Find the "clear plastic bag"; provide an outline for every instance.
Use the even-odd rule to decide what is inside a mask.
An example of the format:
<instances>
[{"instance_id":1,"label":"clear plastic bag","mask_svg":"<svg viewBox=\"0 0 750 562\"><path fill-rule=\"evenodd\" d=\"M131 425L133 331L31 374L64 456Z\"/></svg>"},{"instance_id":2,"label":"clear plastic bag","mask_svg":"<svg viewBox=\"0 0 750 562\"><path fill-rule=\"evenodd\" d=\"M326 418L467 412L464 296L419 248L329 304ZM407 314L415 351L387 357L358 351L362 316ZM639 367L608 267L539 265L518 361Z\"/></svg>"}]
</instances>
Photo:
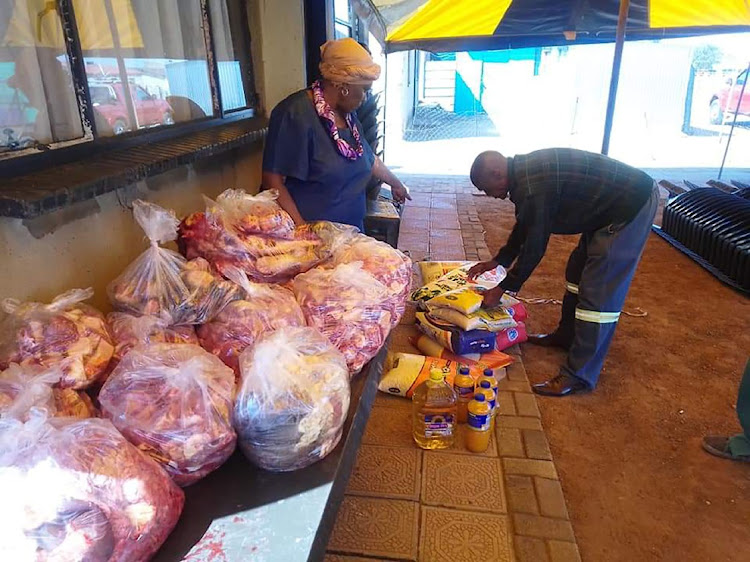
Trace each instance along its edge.
<instances>
[{"instance_id":1,"label":"clear plastic bag","mask_svg":"<svg viewBox=\"0 0 750 562\"><path fill-rule=\"evenodd\" d=\"M125 562L147 560L154 555L176 524L184 503L184 494L157 464L128 443L109 421L101 419L48 418L44 410L33 410L30 418L24 422L11 418L0 419L0 496L3 500L0 518L3 539L0 543L0 561L92 561Z\"/></svg>"},{"instance_id":2,"label":"clear plastic bag","mask_svg":"<svg viewBox=\"0 0 750 562\"><path fill-rule=\"evenodd\" d=\"M150 240L150 247L131 263L107 288L110 300L116 310L139 315L168 316L174 324L200 324L213 318L235 295L232 284L226 282L212 272L209 264L204 260L186 261L180 254L159 245L176 239L179 221L172 212L150 203L138 200L134 204L133 215Z\"/></svg>"},{"instance_id":3,"label":"clear plastic bag","mask_svg":"<svg viewBox=\"0 0 750 562\"><path fill-rule=\"evenodd\" d=\"M350 401L349 377L345 359L316 329L304 327L287 327L265 336L251 349L239 356L242 381L234 409L234 425L237 431L240 449L256 465L269 471L290 471L300 469L320 460L333 450L340 440Z\"/></svg>"},{"instance_id":4,"label":"clear plastic bag","mask_svg":"<svg viewBox=\"0 0 750 562\"><path fill-rule=\"evenodd\" d=\"M115 348L111 365L113 369L129 351L138 345L145 345L155 343L174 343L199 344L195 329L192 325L171 325L170 319L153 316L136 316L126 313L114 312L107 315L107 320L109 324Z\"/></svg>"},{"instance_id":5,"label":"clear plastic bag","mask_svg":"<svg viewBox=\"0 0 750 562\"><path fill-rule=\"evenodd\" d=\"M391 326L397 325L404 313L412 282L412 262L405 254L385 243L364 235L358 234L337 247L329 263L334 266L349 263L360 262L363 269L372 275L388 289L393 297L395 311Z\"/></svg>"},{"instance_id":6,"label":"clear plastic bag","mask_svg":"<svg viewBox=\"0 0 750 562\"><path fill-rule=\"evenodd\" d=\"M196 345L163 343L136 347L125 356L107 380L98 396L102 412L128 440L160 463L180 487L192 484L223 464L235 449L236 438L230 419L235 390L235 374L217 358Z\"/></svg>"},{"instance_id":7,"label":"clear plastic bag","mask_svg":"<svg viewBox=\"0 0 750 562\"><path fill-rule=\"evenodd\" d=\"M305 326L305 319L293 293L287 289L273 285L251 283L243 271L233 267L227 269L226 274L241 287L244 297L229 304L213 321L198 327L197 332L202 347L218 357L239 375L239 354L254 344L262 335L287 326Z\"/></svg>"},{"instance_id":8,"label":"clear plastic bag","mask_svg":"<svg viewBox=\"0 0 750 562\"><path fill-rule=\"evenodd\" d=\"M5 299L2 303L2 308L7 315L0 324L0 369L5 369L11 363L49 367L59 366L63 372L58 386L65 388L83 389L92 385L107 371L114 349L104 316L97 310L83 303L93 295L93 289L72 289L57 297L49 304L33 302L21 303L14 299Z\"/></svg>"},{"instance_id":9,"label":"clear plastic bag","mask_svg":"<svg viewBox=\"0 0 750 562\"><path fill-rule=\"evenodd\" d=\"M233 189L228 189L217 197L216 204L220 208L224 218L225 225L241 235L256 235L260 234L284 239L293 239L295 224L291 216L282 209L277 203L278 191L272 190L261 192L256 195L250 195L243 190Z\"/></svg>"},{"instance_id":10,"label":"clear plastic bag","mask_svg":"<svg viewBox=\"0 0 750 562\"><path fill-rule=\"evenodd\" d=\"M368 361L374 357L385 342L392 326L397 306L389 290L357 263L343 264L330 269L315 269L294 278L294 293L301 307L308 325L317 328L345 357L351 373L357 373Z\"/></svg>"},{"instance_id":11,"label":"clear plastic bag","mask_svg":"<svg viewBox=\"0 0 750 562\"><path fill-rule=\"evenodd\" d=\"M85 392L81 392L68 388L53 388L59 381L62 375L60 367L46 368L33 365L22 366L13 363L4 371L0 372L0 417L11 417L25 422L32 408L47 410L50 416L87 418L96 416L97 412L90 398Z\"/></svg>"},{"instance_id":12,"label":"clear plastic bag","mask_svg":"<svg viewBox=\"0 0 750 562\"><path fill-rule=\"evenodd\" d=\"M255 224L259 222L255 216L243 216L244 209L231 206L233 199L222 194L216 202L206 199L207 207L205 212L191 214L182 221L179 228L179 250L189 259L202 257L223 274L232 266L244 271L252 281L268 283L283 283L319 264L331 256L330 245L325 241L337 231L330 222L298 226L288 233L284 231L283 236L277 236L278 230L273 228L263 232L248 232L248 227L238 228L238 224ZM274 203L279 213L287 214Z\"/></svg>"}]
</instances>

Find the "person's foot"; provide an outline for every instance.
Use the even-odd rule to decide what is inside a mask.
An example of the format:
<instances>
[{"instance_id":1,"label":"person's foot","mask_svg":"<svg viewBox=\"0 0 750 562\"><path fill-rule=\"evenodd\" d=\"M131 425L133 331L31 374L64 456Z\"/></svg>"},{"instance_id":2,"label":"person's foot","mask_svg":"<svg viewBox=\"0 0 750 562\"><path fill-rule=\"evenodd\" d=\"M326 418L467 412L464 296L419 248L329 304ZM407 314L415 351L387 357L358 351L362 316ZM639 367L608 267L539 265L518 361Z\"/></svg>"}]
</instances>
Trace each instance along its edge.
<instances>
[{"instance_id":1,"label":"person's foot","mask_svg":"<svg viewBox=\"0 0 750 562\"><path fill-rule=\"evenodd\" d=\"M703 438L702 445L703 449L707 452L718 457L743 462L750 462L750 456L742 455L733 455L729 449L729 437L725 436L707 436Z\"/></svg>"},{"instance_id":2,"label":"person's foot","mask_svg":"<svg viewBox=\"0 0 750 562\"><path fill-rule=\"evenodd\" d=\"M564 374L559 374L543 383L532 385L532 389L534 393L545 396L561 397L577 393L586 392L590 390L588 384L578 378Z\"/></svg>"},{"instance_id":3,"label":"person's foot","mask_svg":"<svg viewBox=\"0 0 750 562\"><path fill-rule=\"evenodd\" d=\"M563 336L557 332L553 332L549 334L540 334L528 335L527 341L529 343L543 347L557 347L568 351L572 343L569 338Z\"/></svg>"}]
</instances>

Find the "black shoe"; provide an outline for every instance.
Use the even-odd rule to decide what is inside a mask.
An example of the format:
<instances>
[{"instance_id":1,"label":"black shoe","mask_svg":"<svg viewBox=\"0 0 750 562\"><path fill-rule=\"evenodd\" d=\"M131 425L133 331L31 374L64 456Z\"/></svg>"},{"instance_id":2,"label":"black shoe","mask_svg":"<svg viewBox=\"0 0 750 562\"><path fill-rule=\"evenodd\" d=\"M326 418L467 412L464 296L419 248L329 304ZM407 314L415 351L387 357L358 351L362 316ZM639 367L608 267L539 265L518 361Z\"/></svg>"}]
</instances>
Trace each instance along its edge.
<instances>
[{"instance_id":1,"label":"black shoe","mask_svg":"<svg viewBox=\"0 0 750 562\"><path fill-rule=\"evenodd\" d=\"M532 385L532 389L534 393L545 396L561 397L567 395L589 391L590 389L587 383L578 378L563 374L560 374L543 383Z\"/></svg>"},{"instance_id":2,"label":"black shoe","mask_svg":"<svg viewBox=\"0 0 750 562\"><path fill-rule=\"evenodd\" d=\"M544 334L528 335L528 343L544 347L557 347L568 351L572 343L571 339L563 336L557 332L553 332L549 334Z\"/></svg>"}]
</instances>

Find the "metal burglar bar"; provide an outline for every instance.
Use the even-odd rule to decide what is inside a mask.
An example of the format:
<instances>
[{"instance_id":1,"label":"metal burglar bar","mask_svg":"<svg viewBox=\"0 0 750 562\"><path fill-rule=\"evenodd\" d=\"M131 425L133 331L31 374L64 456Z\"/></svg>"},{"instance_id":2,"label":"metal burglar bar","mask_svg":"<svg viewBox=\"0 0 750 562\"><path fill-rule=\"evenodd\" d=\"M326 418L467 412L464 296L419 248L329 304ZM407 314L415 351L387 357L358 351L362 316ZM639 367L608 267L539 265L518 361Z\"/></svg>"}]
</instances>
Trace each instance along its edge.
<instances>
[{"instance_id":1,"label":"metal burglar bar","mask_svg":"<svg viewBox=\"0 0 750 562\"><path fill-rule=\"evenodd\" d=\"M224 117L225 113L221 100L221 94L219 86L219 76L218 63L215 51L215 44L211 28L211 16L209 0L201 0L200 5L203 25L204 37L209 66L210 85L213 109L213 115Z\"/></svg>"},{"instance_id":2,"label":"metal burglar bar","mask_svg":"<svg viewBox=\"0 0 750 562\"><path fill-rule=\"evenodd\" d=\"M57 9L61 21L65 43L70 65L73 82L84 133L84 139L91 140L97 136L96 126L86 73L80 38L75 16L72 0L57 0Z\"/></svg>"}]
</instances>

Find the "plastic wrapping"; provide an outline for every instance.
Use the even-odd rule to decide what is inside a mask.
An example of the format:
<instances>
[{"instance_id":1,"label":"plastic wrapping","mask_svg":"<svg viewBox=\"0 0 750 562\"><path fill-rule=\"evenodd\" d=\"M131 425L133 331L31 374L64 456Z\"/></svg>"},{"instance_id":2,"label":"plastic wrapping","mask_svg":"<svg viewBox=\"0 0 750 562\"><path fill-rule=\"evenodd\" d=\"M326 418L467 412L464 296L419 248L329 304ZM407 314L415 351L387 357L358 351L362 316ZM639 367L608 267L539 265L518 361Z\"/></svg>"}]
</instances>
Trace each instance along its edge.
<instances>
[{"instance_id":1,"label":"plastic wrapping","mask_svg":"<svg viewBox=\"0 0 750 562\"><path fill-rule=\"evenodd\" d=\"M243 290L244 298L231 303L211 322L200 326L197 331L200 342L203 348L220 358L223 362L239 374L239 354L254 344L262 335L287 326L305 326L305 319L301 309L292 292L279 286L251 283L244 272L236 268L230 268L227 273Z\"/></svg>"},{"instance_id":2,"label":"plastic wrapping","mask_svg":"<svg viewBox=\"0 0 750 562\"><path fill-rule=\"evenodd\" d=\"M52 388L59 382L62 373L60 367L46 368L33 365L21 366L13 363L6 370L0 373L0 417L11 417L25 422L32 408L47 410L49 416L86 418L96 417L97 412L90 398L86 393L67 388Z\"/></svg>"},{"instance_id":3,"label":"plastic wrapping","mask_svg":"<svg viewBox=\"0 0 750 562\"><path fill-rule=\"evenodd\" d=\"M155 343L174 343L199 344L198 338L194 327L190 325L173 326L168 319L155 316L136 316L126 313L115 312L107 315L107 320L109 324L115 348L113 356L113 367L132 349L138 345L143 345Z\"/></svg>"},{"instance_id":4,"label":"plastic wrapping","mask_svg":"<svg viewBox=\"0 0 750 562\"><path fill-rule=\"evenodd\" d=\"M128 443L109 421L100 419L48 418L43 411L35 410L27 423L9 417L0 419L0 496L3 500L0 518L2 537L0 544L0 561L90 561L125 562L147 560L155 554L177 522L184 503L184 494L157 464Z\"/></svg>"},{"instance_id":5,"label":"plastic wrapping","mask_svg":"<svg viewBox=\"0 0 750 562\"><path fill-rule=\"evenodd\" d=\"M329 263L336 265L348 263L360 262L363 269L372 275L388 289L393 297L395 306L392 326L396 326L403 316L412 281L412 262L405 254L384 243L367 236L358 234L354 236L344 244L340 244L336 249L332 258Z\"/></svg>"},{"instance_id":6,"label":"plastic wrapping","mask_svg":"<svg viewBox=\"0 0 750 562\"><path fill-rule=\"evenodd\" d=\"M2 303L2 309L8 314L0 324L0 369L5 369L11 363L49 367L61 366L62 376L58 385L63 388L85 389L96 382L107 370L114 348L104 317L99 311L82 303L93 295L93 289L72 289L57 297L49 304L33 302L21 303L14 299L5 299Z\"/></svg>"},{"instance_id":7,"label":"plastic wrapping","mask_svg":"<svg viewBox=\"0 0 750 562\"><path fill-rule=\"evenodd\" d=\"M352 264L341 264L332 269L314 269L294 279L294 292L309 326L317 328L344 356L352 374L360 371L365 364L375 356L384 343L390 331L397 306L389 290L356 262Z\"/></svg>"},{"instance_id":8,"label":"plastic wrapping","mask_svg":"<svg viewBox=\"0 0 750 562\"><path fill-rule=\"evenodd\" d=\"M230 419L235 389L234 373L217 358L195 345L162 343L134 348L125 356L104 385L99 396L102 412L132 444L159 462L179 485L186 486L195 482L223 464L234 450L236 438Z\"/></svg>"},{"instance_id":9,"label":"plastic wrapping","mask_svg":"<svg viewBox=\"0 0 750 562\"><path fill-rule=\"evenodd\" d=\"M223 193L215 202L208 200L206 212L188 215L179 226L180 239L179 243L182 253L189 259L203 257L222 273L233 267L243 270L253 282L282 283L291 279L298 274L308 270L330 257L331 251L324 238L332 233L333 228L319 225L301 225L288 234L285 230L282 237L278 235L279 230L272 226L268 232L248 232L248 227L237 226L249 223L253 225L260 224L256 217L241 215L244 207L234 196L225 198ZM282 216L288 216L278 205L272 203ZM264 222L276 223L276 219ZM266 200L265 205L272 204Z\"/></svg>"},{"instance_id":10,"label":"plastic wrapping","mask_svg":"<svg viewBox=\"0 0 750 562\"><path fill-rule=\"evenodd\" d=\"M288 471L300 469L323 458L334 449L340 440L350 401L349 377L346 363L342 355L314 328L287 327L279 330L262 338L253 349L245 352L240 356L242 382L234 408L234 425L237 431L240 449L257 466L270 471Z\"/></svg>"},{"instance_id":11,"label":"plastic wrapping","mask_svg":"<svg viewBox=\"0 0 750 562\"><path fill-rule=\"evenodd\" d=\"M229 302L236 296L233 285L223 280L212 272L208 262L201 260L187 261L175 252L158 245L177 239L178 220L172 212L147 202L138 200L134 202L134 217L150 240L150 247L131 263L108 287L108 295L115 309L137 315L153 315L170 318L173 324L199 324L210 320Z\"/></svg>"},{"instance_id":12,"label":"plastic wrapping","mask_svg":"<svg viewBox=\"0 0 750 562\"><path fill-rule=\"evenodd\" d=\"M278 194L276 190L265 191L254 195L247 194L244 190L228 189L217 197L216 205L221 208L226 226L241 235L255 235L260 234L285 239L290 239L294 238L295 223L291 216L277 204Z\"/></svg>"}]
</instances>

